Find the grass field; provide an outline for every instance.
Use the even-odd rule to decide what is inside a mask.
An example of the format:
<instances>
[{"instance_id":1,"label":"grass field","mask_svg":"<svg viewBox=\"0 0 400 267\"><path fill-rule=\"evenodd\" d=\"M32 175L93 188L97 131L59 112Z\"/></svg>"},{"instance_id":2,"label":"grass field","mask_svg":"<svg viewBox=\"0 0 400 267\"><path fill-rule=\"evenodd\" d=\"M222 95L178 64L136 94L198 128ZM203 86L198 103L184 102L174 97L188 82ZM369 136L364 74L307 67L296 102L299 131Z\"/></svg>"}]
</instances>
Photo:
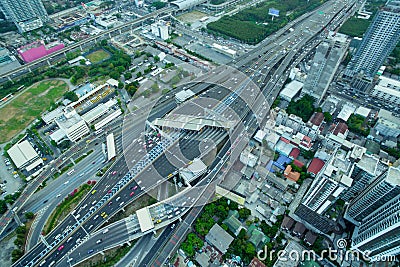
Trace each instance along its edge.
<instances>
[{"instance_id":1,"label":"grass field","mask_svg":"<svg viewBox=\"0 0 400 267\"><path fill-rule=\"evenodd\" d=\"M250 44L254 44L258 43L266 37L285 26L288 22L292 21L303 14L316 8L325 2L327 0L267 0L254 6L246 8L231 16L225 15L218 20L207 24L207 29L213 33L219 34L228 37L232 37L243 42ZM268 12L271 7L280 11L280 16L276 18L272 21L271 17ZM317 20L319 18L313 18Z\"/></svg>"},{"instance_id":2,"label":"grass field","mask_svg":"<svg viewBox=\"0 0 400 267\"><path fill-rule=\"evenodd\" d=\"M68 90L68 86L65 82L57 80L45 81L37 83L33 85L6 105L0 109L0 143L4 143L12 139L17 134L27 127L32 121L39 117L41 113L48 109L51 105L54 102L62 96L64 92Z\"/></svg>"},{"instance_id":3,"label":"grass field","mask_svg":"<svg viewBox=\"0 0 400 267\"><path fill-rule=\"evenodd\" d=\"M339 32L353 37L362 37L363 35L366 31L368 27L371 22L371 20L367 20L361 19L354 17L348 19L341 27L339 31Z\"/></svg>"},{"instance_id":4,"label":"grass field","mask_svg":"<svg viewBox=\"0 0 400 267\"><path fill-rule=\"evenodd\" d=\"M106 59L110 58L110 54L104 50L103 49L99 49L99 50L94 51L85 56L87 57L85 58L89 59L92 64L94 64L102 61Z\"/></svg>"},{"instance_id":5,"label":"grass field","mask_svg":"<svg viewBox=\"0 0 400 267\"><path fill-rule=\"evenodd\" d=\"M192 23L208 15L207 14L196 10L195 10L194 11L186 13L177 17L177 19L185 23Z\"/></svg>"}]
</instances>

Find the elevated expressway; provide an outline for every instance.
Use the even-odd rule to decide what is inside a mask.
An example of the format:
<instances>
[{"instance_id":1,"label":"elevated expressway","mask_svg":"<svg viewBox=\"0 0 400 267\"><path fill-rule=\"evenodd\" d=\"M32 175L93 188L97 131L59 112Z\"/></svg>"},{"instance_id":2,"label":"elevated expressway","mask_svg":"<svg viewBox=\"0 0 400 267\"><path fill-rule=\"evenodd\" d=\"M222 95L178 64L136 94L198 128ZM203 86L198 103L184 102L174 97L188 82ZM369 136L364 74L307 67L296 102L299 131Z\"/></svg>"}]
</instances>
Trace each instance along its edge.
<instances>
[{"instance_id":1,"label":"elevated expressway","mask_svg":"<svg viewBox=\"0 0 400 267\"><path fill-rule=\"evenodd\" d=\"M256 119L259 115L254 116L253 114L261 114L265 108L265 100L259 96L263 95L255 92L252 94L254 88L252 89L247 86L249 83L244 82L242 86L237 90L229 95L226 99L227 102L235 103L239 96L243 91L250 90L246 95L247 97L249 94L254 97L252 103L255 103L255 105L250 104L249 106L253 106L252 110L254 110L257 112L250 112L248 108L247 108L238 114L243 114L244 116L240 115L240 116L247 126L244 126L254 132L257 127ZM111 190L111 192L106 195L98 202L99 208L112 198L122 187L126 186L128 182L135 183L132 181L132 174L136 174L143 170L147 163L148 159L142 158L139 165L134 165L138 167L132 171L125 176L121 181L121 183L115 185ZM271 50L264 55L261 59L265 60L266 64L262 64L258 65L258 63L250 67L254 70L253 74L254 74L265 68L263 67L268 65L273 66L282 59L283 56L279 55L279 51L280 47L278 46L275 50ZM95 211L91 210L87 214L83 215L81 219L73 226L76 233L77 232L76 228L82 224L82 225L86 223L85 221L96 211L97 212L98 208ZM60 244L60 241L66 238L72 231L67 230L65 235L61 239L53 241L51 245L51 250L54 251L57 244ZM267 95L272 97L267 99L268 103L272 103L273 100L278 92L273 91L265 92L265 89L263 93ZM36 264L45 255L50 251L50 248L47 248L34 255L42 255L38 260L35 260ZM300 45L303 45L310 40L314 36L309 36L301 35L306 38L300 39ZM166 143L157 148L156 152L162 152L168 144L166 140ZM278 84L277 80L274 81L270 78L270 83L266 88L272 88L269 86ZM282 73L282 70L288 67L287 65L277 69L278 72ZM285 59L288 65L293 59L292 58L288 59ZM21 262L17 263L15 266L24 266ZM57 228L62 230L62 226L67 226L62 224ZM291 56L294 57L295 55L294 51L292 51ZM221 111L213 111L217 113L215 114L220 114ZM246 144L246 142L238 142L243 144L242 146ZM249 136L240 132L243 136ZM254 100L256 95L258 99ZM219 108L224 111L225 108ZM139 191L137 195L142 194ZM54 237L55 236L47 235L50 237ZM264 74L266 78L268 74ZM62 250L59 254L63 253ZM283 38L287 39L287 36ZM26 266L32 266L31 264ZM272 69L271 67L269 71ZM218 105L216 109L218 109ZM70 247L68 250L72 248Z\"/></svg>"}]
</instances>

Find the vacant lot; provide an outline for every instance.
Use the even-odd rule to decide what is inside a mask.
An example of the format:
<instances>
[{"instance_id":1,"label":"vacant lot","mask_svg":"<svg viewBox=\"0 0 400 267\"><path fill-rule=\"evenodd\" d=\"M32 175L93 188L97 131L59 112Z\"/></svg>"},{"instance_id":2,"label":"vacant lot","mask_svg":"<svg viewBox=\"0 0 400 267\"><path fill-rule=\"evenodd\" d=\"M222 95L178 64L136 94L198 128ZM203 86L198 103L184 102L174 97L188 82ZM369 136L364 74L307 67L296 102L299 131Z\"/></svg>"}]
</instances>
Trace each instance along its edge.
<instances>
[{"instance_id":1,"label":"vacant lot","mask_svg":"<svg viewBox=\"0 0 400 267\"><path fill-rule=\"evenodd\" d=\"M64 92L68 90L68 86L65 82L57 80L41 81L33 85L6 105L0 109L0 143L5 143L28 126L32 121L39 117L41 113L48 109L51 105L53 103L62 96Z\"/></svg>"},{"instance_id":2,"label":"vacant lot","mask_svg":"<svg viewBox=\"0 0 400 267\"><path fill-rule=\"evenodd\" d=\"M231 37L250 44L255 44L259 42L269 35L284 27L287 23L307 12L313 10L322 4L327 0L268 0L251 7L247 8L231 16L224 16L217 21L207 24L207 29L214 33L229 37ZM273 8L279 10L279 17L275 17L274 21L268 13L270 8Z\"/></svg>"},{"instance_id":3,"label":"vacant lot","mask_svg":"<svg viewBox=\"0 0 400 267\"><path fill-rule=\"evenodd\" d=\"M362 37L363 35L366 31L368 27L371 22L371 20L367 20L354 17L348 19L341 27L339 31L339 32L353 37Z\"/></svg>"},{"instance_id":4,"label":"vacant lot","mask_svg":"<svg viewBox=\"0 0 400 267\"><path fill-rule=\"evenodd\" d=\"M185 23L192 23L208 15L205 13L200 12L195 10L196 11L189 12L184 14L177 17L178 19L179 20Z\"/></svg>"},{"instance_id":5,"label":"vacant lot","mask_svg":"<svg viewBox=\"0 0 400 267\"><path fill-rule=\"evenodd\" d=\"M106 59L110 58L110 54L104 50L103 49L99 49L99 50L94 51L86 55L86 58L89 59L92 64L94 64L102 61Z\"/></svg>"}]
</instances>

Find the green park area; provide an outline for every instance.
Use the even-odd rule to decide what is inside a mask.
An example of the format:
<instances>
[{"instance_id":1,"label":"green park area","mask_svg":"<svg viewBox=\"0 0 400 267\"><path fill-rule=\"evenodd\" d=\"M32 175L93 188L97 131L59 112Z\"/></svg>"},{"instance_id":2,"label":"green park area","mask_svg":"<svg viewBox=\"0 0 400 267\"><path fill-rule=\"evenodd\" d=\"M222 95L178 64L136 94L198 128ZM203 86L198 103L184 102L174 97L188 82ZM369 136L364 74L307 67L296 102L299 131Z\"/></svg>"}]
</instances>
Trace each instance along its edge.
<instances>
[{"instance_id":1,"label":"green park area","mask_svg":"<svg viewBox=\"0 0 400 267\"><path fill-rule=\"evenodd\" d=\"M102 49L98 49L100 50L93 51L86 55L86 58L89 59L92 64L96 64L97 63L110 58L111 57L109 53Z\"/></svg>"},{"instance_id":2,"label":"green park area","mask_svg":"<svg viewBox=\"0 0 400 267\"><path fill-rule=\"evenodd\" d=\"M366 31L368 27L371 22L370 20L360 19L361 18L352 17L345 22L340 29L339 32L350 36L353 37L359 37L361 38Z\"/></svg>"},{"instance_id":3,"label":"green park area","mask_svg":"<svg viewBox=\"0 0 400 267\"><path fill-rule=\"evenodd\" d=\"M10 140L17 134L27 127L30 123L40 116L41 113L50 108L53 103L58 99L68 90L68 86L64 81L56 80L49 80L45 81L39 82L30 87L22 93L14 98L10 102L0 109L0 143L4 143Z\"/></svg>"},{"instance_id":4,"label":"green park area","mask_svg":"<svg viewBox=\"0 0 400 267\"><path fill-rule=\"evenodd\" d=\"M95 183L89 184L84 184L78 189L76 189L65 198L53 212L48 219L43 229L46 234L50 232L56 227L58 223L71 213L78 204L86 195L90 191L92 187Z\"/></svg>"},{"instance_id":5,"label":"green park area","mask_svg":"<svg viewBox=\"0 0 400 267\"><path fill-rule=\"evenodd\" d=\"M231 37L250 44L256 44L271 34L282 28L289 22L295 19L303 14L316 8L325 2L324 0L284 0L280 1L274 0L268 0L257 5L243 10L232 16L225 16L215 22L209 23L206 28L212 33L226 37ZM273 8L279 10L279 17L275 17L272 20L272 16L268 14L269 8Z\"/></svg>"}]
</instances>

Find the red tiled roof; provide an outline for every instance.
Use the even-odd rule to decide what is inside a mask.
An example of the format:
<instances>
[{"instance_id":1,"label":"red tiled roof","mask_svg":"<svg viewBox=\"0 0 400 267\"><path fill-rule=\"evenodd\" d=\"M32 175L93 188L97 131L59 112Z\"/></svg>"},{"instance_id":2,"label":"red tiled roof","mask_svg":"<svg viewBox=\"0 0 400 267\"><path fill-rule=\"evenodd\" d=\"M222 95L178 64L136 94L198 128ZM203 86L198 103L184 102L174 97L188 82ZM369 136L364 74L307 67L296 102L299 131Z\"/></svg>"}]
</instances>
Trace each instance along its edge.
<instances>
[{"instance_id":1,"label":"red tiled roof","mask_svg":"<svg viewBox=\"0 0 400 267\"><path fill-rule=\"evenodd\" d=\"M309 166L308 167L307 171L312 173L316 175L321 170L324 165L324 161L318 158L314 158L311 162Z\"/></svg>"},{"instance_id":2,"label":"red tiled roof","mask_svg":"<svg viewBox=\"0 0 400 267\"><path fill-rule=\"evenodd\" d=\"M304 166L304 165L305 164L300 161L296 159L294 159L293 164L294 164L299 167L300 167L300 168Z\"/></svg>"},{"instance_id":3,"label":"red tiled roof","mask_svg":"<svg viewBox=\"0 0 400 267\"><path fill-rule=\"evenodd\" d=\"M253 259L248 266L249 267L265 267L267 266L258 259L259 258L254 257Z\"/></svg>"},{"instance_id":4,"label":"red tiled roof","mask_svg":"<svg viewBox=\"0 0 400 267\"><path fill-rule=\"evenodd\" d=\"M339 133L344 134L345 134L348 129L348 125L347 127L346 123L341 122L337 124L333 132L334 135L338 135Z\"/></svg>"},{"instance_id":5,"label":"red tiled roof","mask_svg":"<svg viewBox=\"0 0 400 267\"><path fill-rule=\"evenodd\" d=\"M291 157L295 159L299 156L300 152L300 151L299 149L295 147L296 148L293 148L289 155L289 157Z\"/></svg>"},{"instance_id":6,"label":"red tiled roof","mask_svg":"<svg viewBox=\"0 0 400 267\"><path fill-rule=\"evenodd\" d=\"M281 140L286 143L290 143L291 142L287 139L283 137L280 137L280 141Z\"/></svg>"},{"instance_id":7,"label":"red tiled roof","mask_svg":"<svg viewBox=\"0 0 400 267\"><path fill-rule=\"evenodd\" d=\"M322 112L317 112L313 114L310 120L310 121L313 125L320 126L324 119L324 116Z\"/></svg>"}]
</instances>

